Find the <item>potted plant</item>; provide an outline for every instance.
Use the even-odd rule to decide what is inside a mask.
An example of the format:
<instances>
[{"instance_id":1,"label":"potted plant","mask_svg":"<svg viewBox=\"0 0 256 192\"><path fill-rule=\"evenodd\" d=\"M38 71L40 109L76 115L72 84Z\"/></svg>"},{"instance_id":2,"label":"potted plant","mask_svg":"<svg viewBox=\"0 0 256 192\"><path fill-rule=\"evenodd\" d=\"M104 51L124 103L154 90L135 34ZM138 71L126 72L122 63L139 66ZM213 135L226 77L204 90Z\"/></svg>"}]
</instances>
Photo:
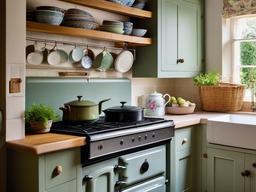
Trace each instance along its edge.
<instances>
[{"instance_id":1,"label":"potted plant","mask_svg":"<svg viewBox=\"0 0 256 192\"><path fill-rule=\"evenodd\" d=\"M47 105L41 104L35 105L37 104L32 104L25 112L25 119L26 123L30 125L30 128L34 131L38 133L45 133L50 131L50 128L52 124L52 122L58 120L59 116L54 110L52 107Z\"/></svg>"},{"instance_id":2,"label":"potted plant","mask_svg":"<svg viewBox=\"0 0 256 192\"><path fill-rule=\"evenodd\" d=\"M194 82L199 88L199 93L202 106L202 109L206 111L227 112L237 111L241 109L242 107L243 102L244 90L245 86L236 84L224 83L221 82L220 75L217 73L212 72L210 73L206 73L204 74L202 73L197 76L193 78Z\"/></svg>"}]
</instances>

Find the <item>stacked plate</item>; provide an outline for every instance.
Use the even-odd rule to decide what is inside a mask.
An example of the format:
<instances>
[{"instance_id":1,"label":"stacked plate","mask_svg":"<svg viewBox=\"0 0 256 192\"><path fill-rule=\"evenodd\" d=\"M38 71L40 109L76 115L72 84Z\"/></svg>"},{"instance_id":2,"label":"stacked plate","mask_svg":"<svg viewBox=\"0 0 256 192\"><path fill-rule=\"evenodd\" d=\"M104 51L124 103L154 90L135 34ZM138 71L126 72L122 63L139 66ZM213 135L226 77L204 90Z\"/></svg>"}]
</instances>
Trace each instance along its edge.
<instances>
[{"instance_id":1,"label":"stacked plate","mask_svg":"<svg viewBox=\"0 0 256 192\"><path fill-rule=\"evenodd\" d=\"M44 23L52 25L60 25L63 19L65 10L62 9L57 7L51 6L40 6L36 8L35 14L35 18L37 22Z\"/></svg>"},{"instance_id":2,"label":"stacked plate","mask_svg":"<svg viewBox=\"0 0 256 192\"><path fill-rule=\"evenodd\" d=\"M124 23L119 21L114 21L104 20L103 23L103 25L99 28L103 31L111 32L114 33L123 34L124 32Z\"/></svg>"},{"instance_id":3,"label":"stacked plate","mask_svg":"<svg viewBox=\"0 0 256 192\"><path fill-rule=\"evenodd\" d=\"M77 28L91 29L95 29L99 26L98 25L95 21L95 20L91 14L83 10L77 9L68 9L65 14L63 23L61 24L64 26L74 27Z\"/></svg>"}]
</instances>

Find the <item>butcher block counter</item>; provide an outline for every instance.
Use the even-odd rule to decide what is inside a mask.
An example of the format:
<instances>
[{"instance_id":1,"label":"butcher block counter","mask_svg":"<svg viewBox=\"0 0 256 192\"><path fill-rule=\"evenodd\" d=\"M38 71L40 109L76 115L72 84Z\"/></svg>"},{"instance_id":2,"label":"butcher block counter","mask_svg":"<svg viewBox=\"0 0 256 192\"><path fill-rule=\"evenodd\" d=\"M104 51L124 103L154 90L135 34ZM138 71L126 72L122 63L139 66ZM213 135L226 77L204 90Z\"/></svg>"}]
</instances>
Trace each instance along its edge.
<instances>
[{"instance_id":1,"label":"butcher block counter","mask_svg":"<svg viewBox=\"0 0 256 192\"><path fill-rule=\"evenodd\" d=\"M7 148L26 151L39 155L47 153L66 149L80 147L86 145L86 141L85 137L68 135L51 133L45 133L47 134L28 135L23 139L19 140L9 141L7 143ZM214 113L199 112L187 115L167 115L163 118L174 121L175 127L176 129L185 127L202 123L207 123L207 119L210 118L215 117L219 115L223 115L223 113Z\"/></svg>"},{"instance_id":2,"label":"butcher block counter","mask_svg":"<svg viewBox=\"0 0 256 192\"><path fill-rule=\"evenodd\" d=\"M69 135L51 133L47 133L45 134L27 135L24 139L12 141L8 141L7 144L7 148L11 148L12 149L28 151L39 155L51 152L67 149L71 148L80 147L86 145L86 141L85 137Z\"/></svg>"}]
</instances>

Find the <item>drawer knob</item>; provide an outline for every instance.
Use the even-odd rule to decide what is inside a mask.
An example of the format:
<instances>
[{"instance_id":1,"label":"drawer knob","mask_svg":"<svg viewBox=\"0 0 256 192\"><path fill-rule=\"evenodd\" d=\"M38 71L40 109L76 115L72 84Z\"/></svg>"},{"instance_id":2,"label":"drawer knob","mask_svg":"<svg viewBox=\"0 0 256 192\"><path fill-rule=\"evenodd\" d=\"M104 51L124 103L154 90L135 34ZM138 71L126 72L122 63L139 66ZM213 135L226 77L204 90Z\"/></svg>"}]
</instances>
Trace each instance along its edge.
<instances>
[{"instance_id":1,"label":"drawer knob","mask_svg":"<svg viewBox=\"0 0 256 192\"><path fill-rule=\"evenodd\" d=\"M61 165L59 165L55 167L54 171L54 175L55 177L59 175L63 172L63 169Z\"/></svg>"},{"instance_id":2,"label":"drawer knob","mask_svg":"<svg viewBox=\"0 0 256 192\"><path fill-rule=\"evenodd\" d=\"M140 171L141 175L142 174L148 171L149 167L149 164L147 160L145 160L141 166Z\"/></svg>"},{"instance_id":3,"label":"drawer knob","mask_svg":"<svg viewBox=\"0 0 256 192\"><path fill-rule=\"evenodd\" d=\"M256 167L256 163L253 163L252 165L255 169Z\"/></svg>"},{"instance_id":4,"label":"drawer knob","mask_svg":"<svg viewBox=\"0 0 256 192\"><path fill-rule=\"evenodd\" d=\"M181 144L183 145L187 143L189 141L187 140L189 139L185 138L183 139Z\"/></svg>"},{"instance_id":5,"label":"drawer knob","mask_svg":"<svg viewBox=\"0 0 256 192\"><path fill-rule=\"evenodd\" d=\"M177 59L177 64L180 63L184 63L184 59L180 58L181 59Z\"/></svg>"}]
</instances>

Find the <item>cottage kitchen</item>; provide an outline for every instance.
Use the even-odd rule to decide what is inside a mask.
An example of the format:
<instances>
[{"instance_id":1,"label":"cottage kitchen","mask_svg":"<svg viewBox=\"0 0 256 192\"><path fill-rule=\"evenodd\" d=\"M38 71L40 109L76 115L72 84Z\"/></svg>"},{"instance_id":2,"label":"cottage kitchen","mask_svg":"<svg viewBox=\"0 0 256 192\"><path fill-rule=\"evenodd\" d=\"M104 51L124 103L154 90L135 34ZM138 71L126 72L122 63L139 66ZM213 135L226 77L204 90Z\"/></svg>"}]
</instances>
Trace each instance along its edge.
<instances>
[{"instance_id":1,"label":"cottage kitchen","mask_svg":"<svg viewBox=\"0 0 256 192\"><path fill-rule=\"evenodd\" d=\"M255 75L256 31L255 0L246 1L218 0L2 0L0 6L1 87L0 104L0 192L6 192L181 192L185 191L202 192L256 192L256 143L254 138L256 127L255 102L256 92Z\"/></svg>"}]
</instances>

